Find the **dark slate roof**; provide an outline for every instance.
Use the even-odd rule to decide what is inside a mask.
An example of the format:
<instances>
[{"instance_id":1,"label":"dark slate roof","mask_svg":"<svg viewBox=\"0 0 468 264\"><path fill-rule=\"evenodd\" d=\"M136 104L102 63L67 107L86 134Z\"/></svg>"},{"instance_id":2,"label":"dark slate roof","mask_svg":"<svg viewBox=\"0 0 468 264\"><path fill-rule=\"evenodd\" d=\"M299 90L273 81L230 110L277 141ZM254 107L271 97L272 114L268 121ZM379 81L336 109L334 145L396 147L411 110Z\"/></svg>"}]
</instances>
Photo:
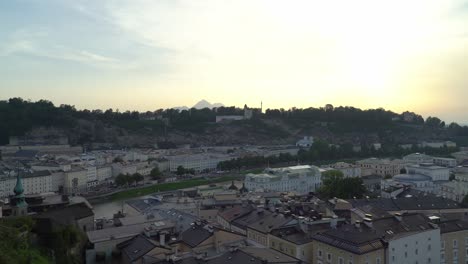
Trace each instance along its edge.
<instances>
[{"instance_id":1,"label":"dark slate roof","mask_svg":"<svg viewBox=\"0 0 468 264\"><path fill-rule=\"evenodd\" d=\"M67 206L63 208L56 209L52 209L49 211L41 213L35 216L37 218L49 218L53 219L58 222L65 222L69 220L77 220L92 216L95 214L89 206L83 202L82 203L78 203Z\"/></svg>"},{"instance_id":2,"label":"dark slate roof","mask_svg":"<svg viewBox=\"0 0 468 264\"><path fill-rule=\"evenodd\" d=\"M298 221L293 218L280 213L273 213L269 214L266 214L260 219L248 225L248 228L264 233L268 233L273 229L281 227L286 225L292 222L297 223L297 222Z\"/></svg>"},{"instance_id":3,"label":"dark slate roof","mask_svg":"<svg viewBox=\"0 0 468 264\"><path fill-rule=\"evenodd\" d=\"M14 157L21 158L35 158L39 151L35 150L17 150L19 151L15 152Z\"/></svg>"},{"instance_id":4,"label":"dark slate roof","mask_svg":"<svg viewBox=\"0 0 468 264\"><path fill-rule=\"evenodd\" d=\"M253 211L245 215L234 220L233 220L231 224L236 226L242 229L246 229L247 227L248 226L253 223L260 220L266 216L264 215L272 214L271 212L267 211L265 211L261 212L257 210L253 210Z\"/></svg>"},{"instance_id":5,"label":"dark slate roof","mask_svg":"<svg viewBox=\"0 0 468 264\"><path fill-rule=\"evenodd\" d=\"M278 251L267 248L249 247L244 247L246 248L241 248L239 251L247 254L256 259L260 260L264 260L268 263L299 263L299 260L297 259L282 253Z\"/></svg>"},{"instance_id":6,"label":"dark slate roof","mask_svg":"<svg viewBox=\"0 0 468 264\"><path fill-rule=\"evenodd\" d=\"M455 209L460 208L459 204L449 199L428 194L426 195L416 196L393 199L380 198L374 199L353 199L347 200L355 207L360 207L368 205L378 208L385 211L419 210L447 209Z\"/></svg>"},{"instance_id":7,"label":"dark slate roof","mask_svg":"<svg viewBox=\"0 0 468 264\"><path fill-rule=\"evenodd\" d=\"M158 205L162 203L158 200L154 198L147 198L145 199L138 199L126 201L127 204L135 209L140 212L143 212L147 210L156 205Z\"/></svg>"},{"instance_id":8,"label":"dark slate roof","mask_svg":"<svg viewBox=\"0 0 468 264\"><path fill-rule=\"evenodd\" d=\"M456 220L443 221L440 223L438 225L440 229L442 234L444 233L448 233L461 231L464 230L468 230L468 221L455 219Z\"/></svg>"},{"instance_id":9,"label":"dark slate roof","mask_svg":"<svg viewBox=\"0 0 468 264\"><path fill-rule=\"evenodd\" d=\"M256 264L271 263L294 264L299 263L299 260L293 258L281 253L270 249L260 248L255 248L249 247L245 248L231 252L226 252L223 254L214 258L205 260L198 260L194 257L185 258L175 262L167 261L162 261L157 263L162 264L167 264L171 263L182 264L201 264L199 263L208 264Z\"/></svg>"},{"instance_id":10,"label":"dark slate roof","mask_svg":"<svg viewBox=\"0 0 468 264\"><path fill-rule=\"evenodd\" d=\"M193 248L197 246L201 243L206 240L213 235L213 232L211 232L207 229L200 225L194 224L192 227L182 233L180 237L180 240L186 244Z\"/></svg>"},{"instance_id":11,"label":"dark slate roof","mask_svg":"<svg viewBox=\"0 0 468 264\"><path fill-rule=\"evenodd\" d=\"M313 236L314 239L341 249L358 254L364 254L384 247L385 241L392 240L408 233L424 232L424 231L436 228L436 226L431 224L428 218L421 214L411 213L413 214L403 214L401 222L394 216L379 219L372 221L372 226L370 227L363 223L358 228L354 225L347 225Z\"/></svg>"},{"instance_id":12,"label":"dark slate roof","mask_svg":"<svg viewBox=\"0 0 468 264\"><path fill-rule=\"evenodd\" d=\"M230 222L249 213L253 211L253 208L250 206L235 206L232 208L230 208L222 211L218 213L220 216L221 217L228 222Z\"/></svg>"},{"instance_id":13,"label":"dark slate roof","mask_svg":"<svg viewBox=\"0 0 468 264\"><path fill-rule=\"evenodd\" d=\"M156 246L154 243L144 236L140 234L129 240L119 244L116 246L121 249L123 257L127 259L131 262L135 261L142 257L155 248Z\"/></svg>"},{"instance_id":14,"label":"dark slate roof","mask_svg":"<svg viewBox=\"0 0 468 264\"><path fill-rule=\"evenodd\" d=\"M295 227L287 227L285 228L281 228L275 229L271 231L271 235L275 236L282 239L293 243L297 245L300 245L308 243L312 241L313 241L312 237ZM322 231L326 231L325 227ZM329 223L327 226L330 227Z\"/></svg>"}]
</instances>

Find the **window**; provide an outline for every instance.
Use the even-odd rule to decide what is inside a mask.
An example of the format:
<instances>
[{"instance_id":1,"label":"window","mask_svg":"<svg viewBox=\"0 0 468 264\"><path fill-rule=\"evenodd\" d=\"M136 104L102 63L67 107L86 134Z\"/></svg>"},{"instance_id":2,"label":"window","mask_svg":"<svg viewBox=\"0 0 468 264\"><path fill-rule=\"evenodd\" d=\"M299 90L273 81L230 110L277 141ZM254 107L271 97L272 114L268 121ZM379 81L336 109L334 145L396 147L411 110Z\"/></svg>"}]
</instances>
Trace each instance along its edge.
<instances>
[{"instance_id":1,"label":"window","mask_svg":"<svg viewBox=\"0 0 468 264\"><path fill-rule=\"evenodd\" d=\"M441 249L444 250L445 248L445 241L441 241Z\"/></svg>"},{"instance_id":2,"label":"window","mask_svg":"<svg viewBox=\"0 0 468 264\"><path fill-rule=\"evenodd\" d=\"M428 258L427 263L431 263L431 258Z\"/></svg>"},{"instance_id":3,"label":"window","mask_svg":"<svg viewBox=\"0 0 468 264\"><path fill-rule=\"evenodd\" d=\"M404 255L405 255L405 257L406 259L408 255L406 251Z\"/></svg>"},{"instance_id":4,"label":"window","mask_svg":"<svg viewBox=\"0 0 468 264\"><path fill-rule=\"evenodd\" d=\"M327 260L330 261L332 260L332 255L329 253L327 253Z\"/></svg>"},{"instance_id":5,"label":"window","mask_svg":"<svg viewBox=\"0 0 468 264\"><path fill-rule=\"evenodd\" d=\"M376 264L381 264L381 262L380 258L376 258Z\"/></svg>"},{"instance_id":6,"label":"window","mask_svg":"<svg viewBox=\"0 0 468 264\"><path fill-rule=\"evenodd\" d=\"M339 257L338 261L339 259L339 264L344 264L344 262L343 258Z\"/></svg>"},{"instance_id":7,"label":"window","mask_svg":"<svg viewBox=\"0 0 468 264\"><path fill-rule=\"evenodd\" d=\"M455 259L453 260L458 259L458 251L457 250L453 250L453 259Z\"/></svg>"},{"instance_id":8,"label":"window","mask_svg":"<svg viewBox=\"0 0 468 264\"><path fill-rule=\"evenodd\" d=\"M318 257L320 257L321 259L322 255L322 251L320 250L318 250Z\"/></svg>"},{"instance_id":9,"label":"window","mask_svg":"<svg viewBox=\"0 0 468 264\"><path fill-rule=\"evenodd\" d=\"M392 262L395 262L395 256L392 256Z\"/></svg>"},{"instance_id":10,"label":"window","mask_svg":"<svg viewBox=\"0 0 468 264\"><path fill-rule=\"evenodd\" d=\"M428 251L431 251L431 244L429 244L428 247Z\"/></svg>"}]
</instances>

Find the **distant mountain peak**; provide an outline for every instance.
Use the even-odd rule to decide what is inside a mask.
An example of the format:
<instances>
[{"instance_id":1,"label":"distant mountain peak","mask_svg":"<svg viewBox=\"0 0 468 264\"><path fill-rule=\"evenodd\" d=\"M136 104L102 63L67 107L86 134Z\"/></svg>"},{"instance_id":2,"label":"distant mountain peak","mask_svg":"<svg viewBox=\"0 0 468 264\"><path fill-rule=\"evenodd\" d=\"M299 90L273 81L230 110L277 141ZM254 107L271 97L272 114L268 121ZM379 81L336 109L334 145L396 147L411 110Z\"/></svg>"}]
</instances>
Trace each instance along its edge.
<instances>
[{"instance_id":1,"label":"distant mountain peak","mask_svg":"<svg viewBox=\"0 0 468 264\"><path fill-rule=\"evenodd\" d=\"M212 104L206 100L202 99L191 108L200 109L207 108L211 109L213 108L225 106L221 103L216 103Z\"/></svg>"},{"instance_id":2,"label":"distant mountain peak","mask_svg":"<svg viewBox=\"0 0 468 264\"><path fill-rule=\"evenodd\" d=\"M190 108L200 109L208 108L211 109L220 107L224 107L224 104L220 103L215 103L211 104L211 103L204 99L202 99L193 106ZM177 109L181 111L190 109L189 107L185 106L181 106L177 107L173 107L173 109Z\"/></svg>"}]
</instances>

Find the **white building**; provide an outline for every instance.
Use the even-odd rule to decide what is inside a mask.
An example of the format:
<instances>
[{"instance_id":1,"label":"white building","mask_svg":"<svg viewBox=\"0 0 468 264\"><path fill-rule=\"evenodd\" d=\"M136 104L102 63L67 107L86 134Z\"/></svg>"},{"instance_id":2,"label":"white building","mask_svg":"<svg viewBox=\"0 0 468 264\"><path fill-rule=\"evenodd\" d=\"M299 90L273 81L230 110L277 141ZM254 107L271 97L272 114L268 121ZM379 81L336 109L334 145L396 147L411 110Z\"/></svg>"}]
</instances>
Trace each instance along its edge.
<instances>
[{"instance_id":1,"label":"white building","mask_svg":"<svg viewBox=\"0 0 468 264\"><path fill-rule=\"evenodd\" d=\"M430 177L432 181L448 181L450 177L450 172L449 168L438 166L431 163L423 163L421 164L415 164L406 166L407 175L408 174L420 174L425 175Z\"/></svg>"},{"instance_id":2,"label":"white building","mask_svg":"<svg viewBox=\"0 0 468 264\"><path fill-rule=\"evenodd\" d=\"M201 154L190 154L184 155L168 156L167 158L169 162L169 167L171 172L175 172L180 165L186 169L193 169L198 172L206 170L215 170L220 162L225 161L232 159L232 157L228 155L218 154L207 154L203 153Z\"/></svg>"},{"instance_id":3,"label":"white building","mask_svg":"<svg viewBox=\"0 0 468 264\"><path fill-rule=\"evenodd\" d=\"M459 151L461 152L456 152L451 154L457 161L458 163L462 163L463 161L468 160L468 151Z\"/></svg>"},{"instance_id":4,"label":"white building","mask_svg":"<svg viewBox=\"0 0 468 264\"><path fill-rule=\"evenodd\" d=\"M238 115L224 115L222 116L216 116L216 123L225 122L233 121L237 121L244 120L244 116Z\"/></svg>"},{"instance_id":5,"label":"white building","mask_svg":"<svg viewBox=\"0 0 468 264\"><path fill-rule=\"evenodd\" d=\"M306 148L310 148L313 144L314 140L312 136L306 136L295 143L297 147Z\"/></svg>"},{"instance_id":6,"label":"white building","mask_svg":"<svg viewBox=\"0 0 468 264\"><path fill-rule=\"evenodd\" d=\"M247 174L245 180L245 187L250 191L260 190L267 191L271 191L288 192L288 191L300 193L302 194L315 191L321 184L321 174L318 167L306 165L295 166L273 169L267 169L261 174Z\"/></svg>"},{"instance_id":7,"label":"white building","mask_svg":"<svg viewBox=\"0 0 468 264\"><path fill-rule=\"evenodd\" d=\"M434 157L433 159L433 163L436 165L440 166L447 167L451 168L456 166L457 164L457 163L456 159L452 158Z\"/></svg>"},{"instance_id":8,"label":"white building","mask_svg":"<svg viewBox=\"0 0 468 264\"><path fill-rule=\"evenodd\" d=\"M457 146L455 142L449 141L439 141L435 142L423 142L421 143L421 147L437 148L448 147L455 147Z\"/></svg>"},{"instance_id":9,"label":"white building","mask_svg":"<svg viewBox=\"0 0 468 264\"><path fill-rule=\"evenodd\" d=\"M71 170L67 172L65 172L64 185L64 192L68 194L73 194L86 193L88 189L88 170L80 167L76 167Z\"/></svg>"},{"instance_id":10,"label":"white building","mask_svg":"<svg viewBox=\"0 0 468 264\"><path fill-rule=\"evenodd\" d=\"M433 157L425 154L419 153L413 153L408 155L407 155L402 158L406 163L413 164L428 163L432 163L433 161Z\"/></svg>"},{"instance_id":11,"label":"white building","mask_svg":"<svg viewBox=\"0 0 468 264\"><path fill-rule=\"evenodd\" d=\"M446 197L446 198L461 202L468 193L468 167L458 167L454 169L455 173L455 180L445 183L441 187L440 194Z\"/></svg>"},{"instance_id":12,"label":"white building","mask_svg":"<svg viewBox=\"0 0 468 264\"><path fill-rule=\"evenodd\" d=\"M411 230L414 231L401 235L396 235L388 241L388 246L386 249L388 258L385 263L403 264L404 263L417 263L421 264L440 263L440 231L435 224L432 228L428 228L426 223L422 221L419 230ZM389 237L393 235L390 232ZM414 222L410 224L414 226ZM389 231L393 233L395 231Z\"/></svg>"},{"instance_id":13,"label":"white building","mask_svg":"<svg viewBox=\"0 0 468 264\"><path fill-rule=\"evenodd\" d=\"M329 165L330 168L341 171L342 172L344 177L346 178L351 177L361 177L361 169L359 166L352 164L344 162L337 162L337 163Z\"/></svg>"},{"instance_id":14,"label":"white building","mask_svg":"<svg viewBox=\"0 0 468 264\"><path fill-rule=\"evenodd\" d=\"M124 174L132 175L136 173L137 171L137 165L135 164L126 164L118 163L114 163L110 166L112 166L112 174L114 177L120 174Z\"/></svg>"},{"instance_id":15,"label":"white building","mask_svg":"<svg viewBox=\"0 0 468 264\"><path fill-rule=\"evenodd\" d=\"M378 175L384 177L388 175L392 176L399 174L405 163L404 161L397 159L393 160L387 159L370 158L362 160L356 162L356 165L360 167L362 176L374 175Z\"/></svg>"},{"instance_id":16,"label":"white building","mask_svg":"<svg viewBox=\"0 0 468 264\"><path fill-rule=\"evenodd\" d=\"M112 177L112 167L110 166L100 166L96 168L96 174L98 182L103 182L107 180Z\"/></svg>"},{"instance_id":17,"label":"white building","mask_svg":"<svg viewBox=\"0 0 468 264\"><path fill-rule=\"evenodd\" d=\"M53 191L52 186L52 177L50 171L34 171L32 172L20 172L21 174L24 190L24 194L37 194L51 192ZM8 174L0 176L0 197L4 198L14 194L13 192L16 182L16 172L12 172Z\"/></svg>"}]
</instances>

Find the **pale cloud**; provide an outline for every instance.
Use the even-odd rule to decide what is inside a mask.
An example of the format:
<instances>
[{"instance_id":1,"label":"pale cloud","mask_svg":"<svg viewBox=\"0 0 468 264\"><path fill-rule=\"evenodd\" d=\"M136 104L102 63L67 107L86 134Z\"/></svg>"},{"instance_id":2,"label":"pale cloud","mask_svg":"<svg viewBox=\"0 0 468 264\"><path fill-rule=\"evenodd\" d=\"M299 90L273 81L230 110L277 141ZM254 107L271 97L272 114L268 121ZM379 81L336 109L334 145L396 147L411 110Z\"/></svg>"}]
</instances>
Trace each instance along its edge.
<instances>
[{"instance_id":1,"label":"pale cloud","mask_svg":"<svg viewBox=\"0 0 468 264\"><path fill-rule=\"evenodd\" d=\"M101 90L104 99L113 88L121 91L106 99L112 101L113 107L151 109L156 103L160 108L185 104L190 105L202 98L231 105L256 104L263 99L267 107L299 107L318 106L328 103L361 107L384 107L397 111L412 110L434 115L433 110L448 118L459 118L466 107L462 98L468 98L467 79L465 70L468 66L468 17L467 0L357 0L353 1L333 0L326 1L318 0L157 0L54 1L53 8L74 11L69 13L72 19L63 18L58 22L68 26L56 32L49 25L39 29L19 30L9 39L0 43L0 56L27 55L86 65L99 69L106 77L73 73L77 80L75 89L85 86ZM441 99L451 102L451 111ZM122 105L126 101L135 102Z\"/></svg>"}]
</instances>

